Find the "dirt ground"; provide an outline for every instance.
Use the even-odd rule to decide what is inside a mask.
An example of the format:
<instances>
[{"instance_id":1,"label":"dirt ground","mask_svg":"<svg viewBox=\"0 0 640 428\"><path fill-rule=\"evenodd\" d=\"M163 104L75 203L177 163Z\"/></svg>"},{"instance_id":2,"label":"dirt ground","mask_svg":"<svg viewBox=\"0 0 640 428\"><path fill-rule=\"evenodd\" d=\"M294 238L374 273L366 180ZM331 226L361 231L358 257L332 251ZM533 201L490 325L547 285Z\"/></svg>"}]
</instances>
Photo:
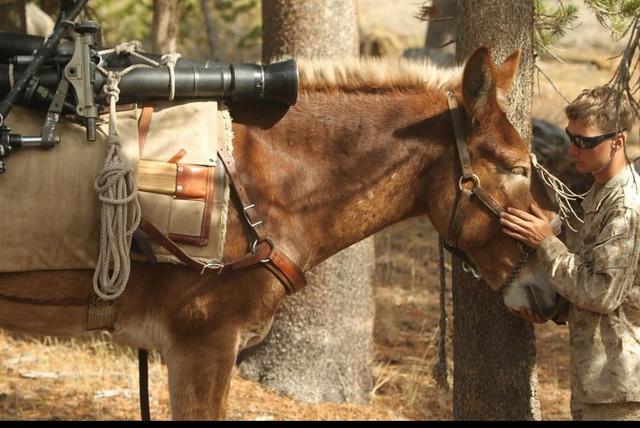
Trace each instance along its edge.
<instances>
[{"instance_id":1,"label":"dirt ground","mask_svg":"<svg viewBox=\"0 0 640 428\"><path fill-rule=\"evenodd\" d=\"M376 300L374 375L374 386L368 405L334 404L306 404L270 391L235 374L232 379L228 415L230 420L452 420L452 392L437 389L432 373L438 354L438 334L439 298L437 237L427 219L414 219L390 227L376 236L377 271L375 288ZM0 420L134 420L139 418L136 351L112 345L104 334L94 336L89 340L67 340L45 337L28 337L0 331ZM543 420L569 420L569 350L567 328L550 323L536 325L538 379ZM563 52L569 56L578 51L566 65L544 59L538 64L566 97L572 100L580 89L608 81L614 67L600 47L594 50L572 49L570 42ZM153 353L150 364L151 411L153 419L168 419L170 415L168 400L166 368ZM540 85L535 88L534 115L562 126L564 102L540 73ZM452 370L452 332L451 285L449 279L447 289L447 308L449 316L447 350L450 383Z\"/></svg>"}]
</instances>

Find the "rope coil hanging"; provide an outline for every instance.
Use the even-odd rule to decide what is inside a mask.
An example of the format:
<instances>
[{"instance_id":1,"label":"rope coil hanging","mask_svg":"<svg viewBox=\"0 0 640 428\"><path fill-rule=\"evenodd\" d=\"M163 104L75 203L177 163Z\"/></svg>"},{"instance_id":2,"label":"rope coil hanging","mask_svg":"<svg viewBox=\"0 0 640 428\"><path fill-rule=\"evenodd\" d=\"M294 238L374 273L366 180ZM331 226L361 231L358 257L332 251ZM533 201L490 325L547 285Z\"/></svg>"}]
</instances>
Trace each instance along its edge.
<instances>
[{"instance_id":1,"label":"rope coil hanging","mask_svg":"<svg viewBox=\"0 0 640 428\"><path fill-rule=\"evenodd\" d=\"M121 146L117 128L116 106L119 99L120 90L118 86L123 76L134 69L167 66L169 70L170 80L170 93L169 100L173 100L175 93L175 65L181 54L174 53L163 55L161 64L136 52L142 50L142 45L139 41L123 42L114 48L98 52L102 55L114 52L119 55L133 55L148 64L133 64L119 72L108 71L98 64L97 69L107 77L107 82L103 88L109 102L109 134L107 140L107 155L103 169L94 183L94 189L98 192L101 203L101 220L98 262L93 279L94 292L101 300L116 300L124 291L129 278L131 265L129 253L129 245L131 238L141 221L141 210L137 195L137 184L134 177L134 169L119 156Z\"/></svg>"},{"instance_id":2,"label":"rope coil hanging","mask_svg":"<svg viewBox=\"0 0 640 428\"><path fill-rule=\"evenodd\" d=\"M116 104L119 98L118 84L121 78L119 73L110 72L107 77L107 83L104 88L109 102L109 134L107 140L107 155L103 169L94 183L94 189L98 192L101 203L101 221L98 263L93 278L93 288L97 296L104 300L115 300L124 292L130 272L129 242L141 219L141 211L137 196L137 184L133 175L134 169L120 157L120 139L117 131Z\"/></svg>"}]
</instances>

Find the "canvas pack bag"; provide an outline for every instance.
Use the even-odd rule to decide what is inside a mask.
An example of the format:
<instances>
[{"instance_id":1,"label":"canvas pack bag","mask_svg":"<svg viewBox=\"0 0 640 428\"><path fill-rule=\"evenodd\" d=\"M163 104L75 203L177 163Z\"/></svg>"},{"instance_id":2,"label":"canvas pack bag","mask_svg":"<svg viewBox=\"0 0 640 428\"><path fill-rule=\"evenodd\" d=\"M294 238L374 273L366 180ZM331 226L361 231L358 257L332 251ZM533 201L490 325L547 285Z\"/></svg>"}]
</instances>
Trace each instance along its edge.
<instances>
[{"instance_id":1,"label":"canvas pack bag","mask_svg":"<svg viewBox=\"0 0 640 428\"><path fill-rule=\"evenodd\" d=\"M143 217L177 242L184 251L197 260L214 262L222 260L229 193L228 183L223 165L218 163L217 152L218 144L226 144L227 150L231 150L232 139L230 115L215 101L159 103L143 107L135 106L117 113L117 123L121 146L120 156L133 167L139 186L138 196ZM105 123L99 125L96 142L87 142L84 127L69 120L61 120L56 131L62 140L53 150L24 149L11 155L8 171L0 176L0 272L15 272L68 269L95 269L98 257L100 205L93 183L104 165L108 127L106 114L101 117ZM45 116L44 112L16 107L6 121L12 132L27 135L39 135ZM151 244L160 262L180 263L177 259L159 246ZM164 185L155 189L154 182L160 175L165 181ZM164 167L165 173L159 175L153 171L157 167ZM175 175L166 174L172 167Z\"/></svg>"}]
</instances>

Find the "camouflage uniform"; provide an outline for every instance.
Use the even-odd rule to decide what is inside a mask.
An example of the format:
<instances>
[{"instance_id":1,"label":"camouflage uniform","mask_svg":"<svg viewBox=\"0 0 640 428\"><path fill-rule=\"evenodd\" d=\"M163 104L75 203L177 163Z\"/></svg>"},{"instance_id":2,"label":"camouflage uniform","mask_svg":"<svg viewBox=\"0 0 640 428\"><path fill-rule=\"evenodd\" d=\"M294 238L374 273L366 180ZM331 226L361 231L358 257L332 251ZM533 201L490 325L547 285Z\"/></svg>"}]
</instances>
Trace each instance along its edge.
<instances>
[{"instance_id":1,"label":"camouflage uniform","mask_svg":"<svg viewBox=\"0 0 640 428\"><path fill-rule=\"evenodd\" d=\"M571 303L568 316L571 348L571 368L572 412L575 418L581 418L583 403L591 403L585 417L592 419L615 417L607 408L631 408L626 414L640 411L640 273L637 274L640 251L640 178L633 168L626 167L605 184L594 184L582 203L584 210L584 224L579 234L577 248L572 253L556 236L545 238L537 254L550 276L552 287ZM595 403L628 403L621 406L599 406Z\"/></svg>"}]
</instances>

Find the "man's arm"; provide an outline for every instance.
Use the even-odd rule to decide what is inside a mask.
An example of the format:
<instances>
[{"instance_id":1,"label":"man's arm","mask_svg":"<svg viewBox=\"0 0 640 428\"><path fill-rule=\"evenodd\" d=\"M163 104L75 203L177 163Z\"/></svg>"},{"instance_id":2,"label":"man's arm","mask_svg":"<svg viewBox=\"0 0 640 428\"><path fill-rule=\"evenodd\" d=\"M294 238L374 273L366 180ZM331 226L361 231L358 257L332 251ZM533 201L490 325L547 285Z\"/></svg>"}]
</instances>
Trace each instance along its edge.
<instances>
[{"instance_id":1,"label":"man's arm","mask_svg":"<svg viewBox=\"0 0 640 428\"><path fill-rule=\"evenodd\" d=\"M580 308L599 313L609 313L621 304L634 281L640 252L640 247L637 242L639 221L636 211L626 208L616 208L607 217L607 222L598 234L592 252L593 259L591 263L576 254L571 253L563 243L554 236L548 236L541 243L539 249L539 259L549 274L552 287L570 302Z\"/></svg>"}]
</instances>

